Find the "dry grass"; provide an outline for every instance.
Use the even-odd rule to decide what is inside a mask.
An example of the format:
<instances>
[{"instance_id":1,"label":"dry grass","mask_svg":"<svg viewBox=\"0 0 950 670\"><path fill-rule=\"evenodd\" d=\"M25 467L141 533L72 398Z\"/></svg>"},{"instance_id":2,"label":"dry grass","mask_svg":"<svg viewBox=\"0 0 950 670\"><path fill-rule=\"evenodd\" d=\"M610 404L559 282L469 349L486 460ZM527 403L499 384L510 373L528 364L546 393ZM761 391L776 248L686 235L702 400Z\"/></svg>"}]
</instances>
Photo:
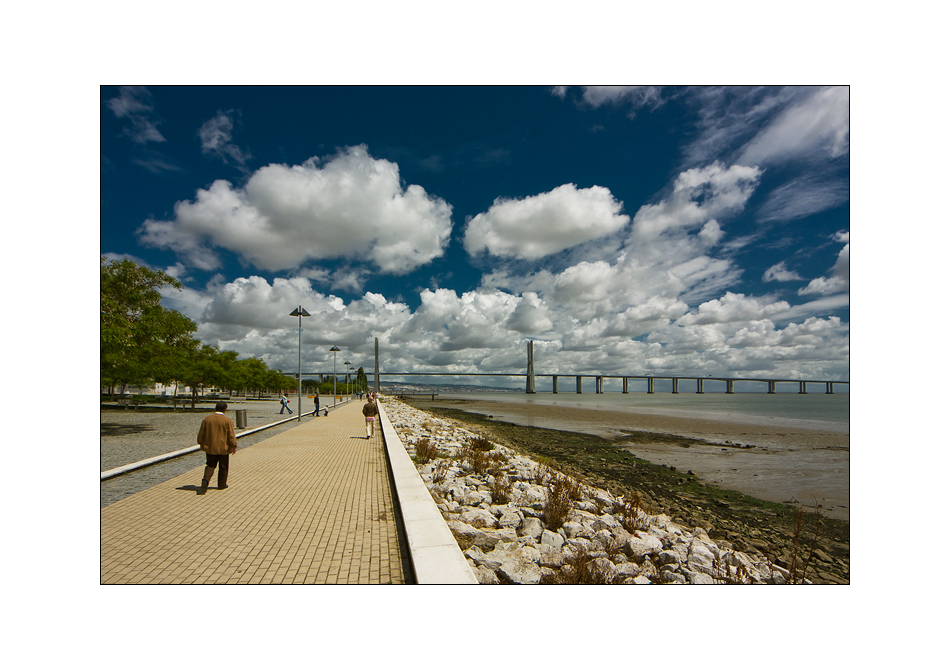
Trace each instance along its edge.
<instances>
[{"instance_id":1,"label":"dry grass","mask_svg":"<svg viewBox=\"0 0 950 670\"><path fill-rule=\"evenodd\" d=\"M511 499L513 484L508 477L500 473L494 474L494 480L491 487L492 499L493 504L499 505L508 503Z\"/></svg>"},{"instance_id":2,"label":"dry grass","mask_svg":"<svg viewBox=\"0 0 950 670\"><path fill-rule=\"evenodd\" d=\"M438 458L442 455L439 449L427 438L421 438L413 444L416 462L422 464L428 463L431 460Z\"/></svg>"},{"instance_id":3,"label":"dry grass","mask_svg":"<svg viewBox=\"0 0 950 670\"><path fill-rule=\"evenodd\" d=\"M645 531L649 529L649 520L644 515L648 512L644 509L644 505L638 493L634 492L630 500L626 501L621 512L619 521L624 529L631 533L638 531Z\"/></svg>"},{"instance_id":4,"label":"dry grass","mask_svg":"<svg viewBox=\"0 0 950 670\"><path fill-rule=\"evenodd\" d=\"M580 549L569 557L561 567L553 575L542 577L541 584L573 584L584 585L613 584L617 582L617 575L608 568L602 567L587 550Z\"/></svg>"},{"instance_id":5,"label":"dry grass","mask_svg":"<svg viewBox=\"0 0 950 670\"><path fill-rule=\"evenodd\" d=\"M806 551L804 544L807 540L803 537L804 511L800 508L797 515L790 561L787 580L787 584L805 584L807 571L813 559L819 536L822 519L820 511L815 513L815 523L810 544Z\"/></svg>"},{"instance_id":6,"label":"dry grass","mask_svg":"<svg viewBox=\"0 0 950 670\"><path fill-rule=\"evenodd\" d=\"M461 448L459 454L462 461L468 464L476 474L483 474L487 472L491 469L496 468L507 459L499 453L493 453L494 445L484 437L478 436L469 439L469 443Z\"/></svg>"},{"instance_id":7,"label":"dry grass","mask_svg":"<svg viewBox=\"0 0 950 670\"><path fill-rule=\"evenodd\" d=\"M562 475L557 475L550 484L547 498L542 509L542 518L549 530L556 530L561 527L568 517L571 511L573 503L581 497L582 487L576 480Z\"/></svg>"}]
</instances>

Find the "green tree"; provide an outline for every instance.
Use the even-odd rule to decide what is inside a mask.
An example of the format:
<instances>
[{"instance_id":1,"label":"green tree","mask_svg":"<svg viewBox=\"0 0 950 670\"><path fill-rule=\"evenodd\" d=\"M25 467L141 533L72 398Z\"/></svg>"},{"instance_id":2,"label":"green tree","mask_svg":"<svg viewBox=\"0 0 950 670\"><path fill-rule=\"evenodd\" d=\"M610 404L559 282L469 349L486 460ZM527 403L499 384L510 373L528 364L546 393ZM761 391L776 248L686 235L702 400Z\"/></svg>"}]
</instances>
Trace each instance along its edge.
<instances>
[{"instance_id":1,"label":"green tree","mask_svg":"<svg viewBox=\"0 0 950 670\"><path fill-rule=\"evenodd\" d=\"M159 289L169 286L181 290L181 283L166 273L145 268L129 260L108 262L105 257L100 257L100 385L109 386L113 393L117 385L143 384L153 380L163 381L168 378L169 370L163 365L177 348L188 347L189 335L197 330L194 322L179 313L161 306L162 296Z\"/></svg>"}]
</instances>

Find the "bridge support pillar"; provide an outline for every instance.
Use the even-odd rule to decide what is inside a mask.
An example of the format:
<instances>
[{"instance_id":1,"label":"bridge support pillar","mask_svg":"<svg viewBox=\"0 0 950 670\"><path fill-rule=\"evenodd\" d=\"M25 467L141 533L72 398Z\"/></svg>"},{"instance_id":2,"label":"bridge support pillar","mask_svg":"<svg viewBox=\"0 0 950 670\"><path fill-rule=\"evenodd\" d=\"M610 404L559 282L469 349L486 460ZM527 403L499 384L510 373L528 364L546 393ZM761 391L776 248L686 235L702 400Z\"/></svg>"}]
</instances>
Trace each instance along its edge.
<instances>
[{"instance_id":1,"label":"bridge support pillar","mask_svg":"<svg viewBox=\"0 0 950 670\"><path fill-rule=\"evenodd\" d=\"M576 380L576 393L581 395L582 391L582 377L577 375Z\"/></svg>"},{"instance_id":2,"label":"bridge support pillar","mask_svg":"<svg viewBox=\"0 0 950 670\"><path fill-rule=\"evenodd\" d=\"M647 393L649 394L653 394L654 392L654 379L652 376L647 378L648 384L648 388Z\"/></svg>"},{"instance_id":3,"label":"bridge support pillar","mask_svg":"<svg viewBox=\"0 0 950 670\"><path fill-rule=\"evenodd\" d=\"M701 378L697 378L697 389L696 393L698 394L702 394L704 393L703 388L703 379Z\"/></svg>"},{"instance_id":4,"label":"bridge support pillar","mask_svg":"<svg viewBox=\"0 0 950 670\"><path fill-rule=\"evenodd\" d=\"M629 393L629 380L627 377L623 377L622 382L622 393L627 394Z\"/></svg>"},{"instance_id":5,"label":"bridge support pillar","mask_svg":"<svg viewBox=\"0 0 950 670\"><path fill-rule=\"evenodd\" d=\"M768 384L768 394L775 394L776 392L775 387L776 389L775 382L773 381L769 381Z\"/></svg>"},{"instance_id":6,"label":"bridge support pillar","mask_svg":"<svg viewBox=\"0 0 950 670\"><path fill-rule=\"evenodd\" d=\"M553 375L552 378L552 390L553 394L557 394L558 392L558 375Z\"/></svg>"},{"instance_id":7,"label":"bridge support pillar","mask_svg":"<svg viewBox=\"0 0 950 670\"><path fill-rule=\"evenodd\" d=\"M527 343L527 359L526 392L528 394L533 394L536 392L535 385L535 378L533 352L533 341L529 340Z\"/></svg>"},{"instance_id":8,"label":"bridge support pillar","mask_svg":"<svg viewBox=\"0 0 950 670\"><path fill-rule=\"evenodd\" d=\"M831 382L826 382L826 394L832 394L834 393L833 388L833 383Z\"/></svg>"},{"instance_id":9,"label":"bridge support pillar","mask_svg":"<svg viewBox=\"0 0 950 670\"><path fill-rule=\"evenodd\" d=\"M672 380L672 392L673 394L677 394L679 393L678 386L679 379L674 377Z\"/></svg>"},{"instance_id":10,"label":"bridge support pillar","mask_svg":"<svg viewBox=\"0 0 950 670\"><path fill-rule=\"evenodd\" d=\"M806 384L806 382L799 382L800 386L799 394L807 394Z\"/></svg>"},{"instance_id":11,"label":"bridge support pillar","mask_svg":"<svg viewBox=\"0 0 950 670\"><path fill-rule=\"evenodd\" d=\"M728 394L732 394L734 393L733 386L733 380L727 380L726 383L727 387L726 392Z\"/></svg>"},{"instance_id":12,"label":"bridge support pillar","mask_svg":"<svg viewBox=\"0 0 950 670\"><path fill-rule=\"evenodd\" d=\"M595 376L595 394L603 394L603 376Z\"/></svg>"}]
</instances>

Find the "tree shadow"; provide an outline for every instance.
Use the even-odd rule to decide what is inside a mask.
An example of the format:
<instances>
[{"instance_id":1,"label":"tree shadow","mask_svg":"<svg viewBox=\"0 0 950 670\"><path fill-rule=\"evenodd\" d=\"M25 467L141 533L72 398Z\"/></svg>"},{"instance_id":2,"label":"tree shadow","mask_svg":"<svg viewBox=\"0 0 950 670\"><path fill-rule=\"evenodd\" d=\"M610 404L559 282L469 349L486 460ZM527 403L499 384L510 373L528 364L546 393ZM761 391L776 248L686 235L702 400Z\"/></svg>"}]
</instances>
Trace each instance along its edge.
<instances>
[{"instance_id":1,"label":"tree shadow","mask_svg":"<svg viewBox=\"0 0 950 670\"><path fill-rule=\"evenodd\" d=\"M154 431L155 427L147 426L128 425L109 423L100 423L100 437L110 436L126 436L140 433L148 431Z\"/></svg>"}]
</instances>

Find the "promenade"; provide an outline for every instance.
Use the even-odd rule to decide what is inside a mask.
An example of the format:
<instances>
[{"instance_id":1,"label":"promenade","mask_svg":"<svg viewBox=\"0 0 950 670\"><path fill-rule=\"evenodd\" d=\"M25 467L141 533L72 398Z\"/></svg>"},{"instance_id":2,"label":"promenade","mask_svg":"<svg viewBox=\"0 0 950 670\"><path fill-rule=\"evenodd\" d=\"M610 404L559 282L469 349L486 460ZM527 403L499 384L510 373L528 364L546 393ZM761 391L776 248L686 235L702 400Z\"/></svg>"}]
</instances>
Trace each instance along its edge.
<instances>
[{"instance_id":1,"label":"promenade","mask_svg":"<svg viewBox=\"0 0 950 670\"><path fill-rule=\"evenodd\" d=\"M216 489L216 474L205 494L198 495L203 466L102 508L101 513L100 581L104 584L400 584L414 580L406 542L398 528L385 451L378 424L374 439L366 440L360 401L355 401L232 455L227 490Z\"/></svg>"}]
</instances>

